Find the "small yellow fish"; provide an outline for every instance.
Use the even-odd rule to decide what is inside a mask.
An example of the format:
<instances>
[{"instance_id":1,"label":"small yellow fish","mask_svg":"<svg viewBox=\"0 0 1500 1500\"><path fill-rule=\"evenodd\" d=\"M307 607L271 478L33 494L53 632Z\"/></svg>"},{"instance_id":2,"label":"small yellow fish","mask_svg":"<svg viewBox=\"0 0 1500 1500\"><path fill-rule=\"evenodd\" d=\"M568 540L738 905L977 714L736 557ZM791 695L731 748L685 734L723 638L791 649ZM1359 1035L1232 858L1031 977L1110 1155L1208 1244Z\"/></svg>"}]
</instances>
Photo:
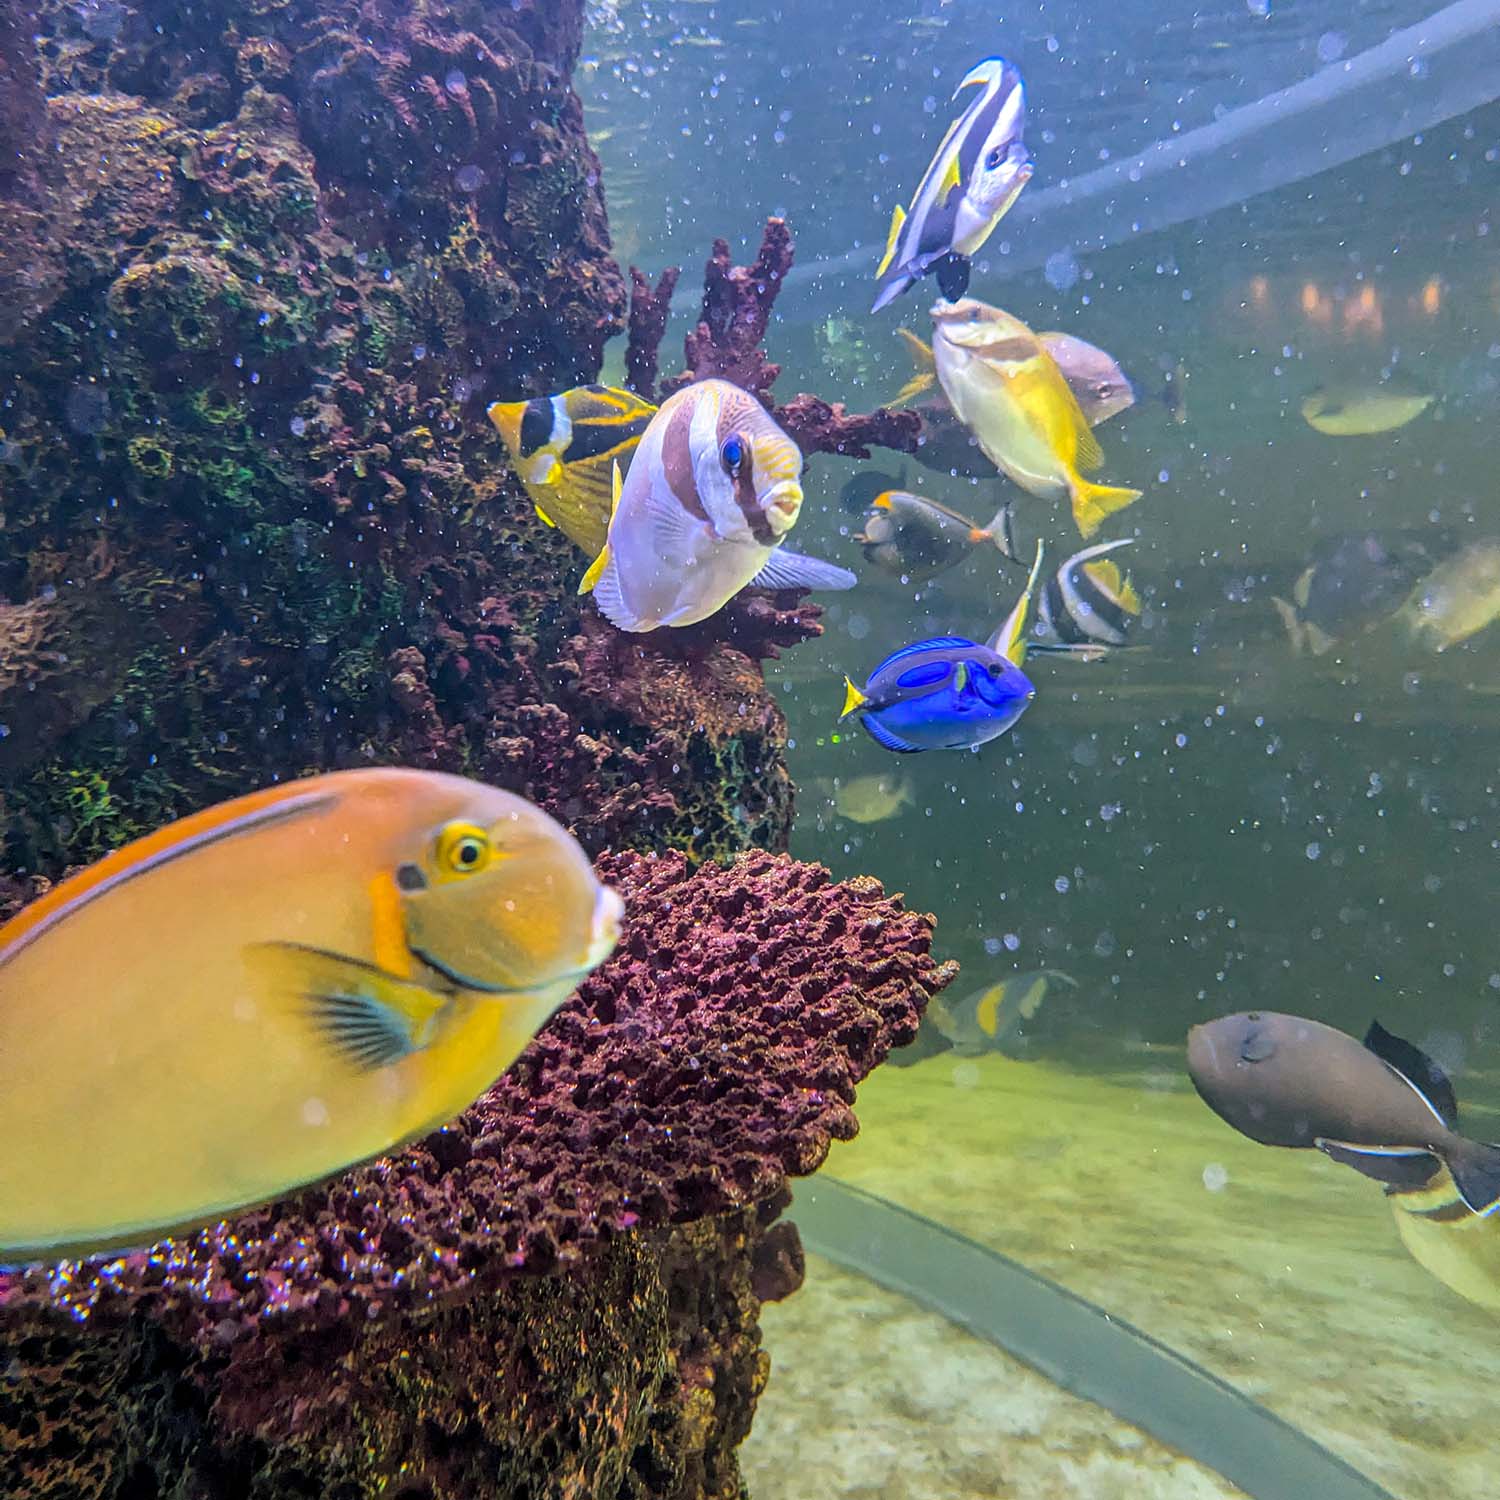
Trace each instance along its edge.
<instances>
[{"instance_id":1,"label":"small yellow fish","mask_svg":"<svg viewBox=\"0 0 1500 1500\"><path fill-rule=\"evenodd\" d=\"M865 775L837 781L833 799L840 817L861 824L871 824L892 818L913 800L911 784L905 778L888 775Z\"/></svg>"},{"instance_id":2,"label":"small yellow fish","mask_svg":"<svg viewBox=\"0 0 1500 1500\"><path fill-rule=\"evenodd\" d=\"M939 381L954 410L989 459L1020 487L1043 499L1069 498L1080 535L1090 537L1109 515L1140 498L1140 490L1099 484L1082 477L1080 470L1092 470L1102 464L1102 452L1067 381L1036 335L1013 316L971 298L955 303L939 302L930 310L934 321L933 350Z\"/></svg>"},{"instance_id":3,"label":"small yellow fish","mask_svg":"<svg viewBox=\"0 0 1500 1500\"><path fill-rule=\"evenodd\" d=\"M0 929L0 1263L142 1244L314 1182L433 1130L465 1109L508 1067L578 982L614 948L623 909L617 895L599 884L580 846L552 819L519 797L448 774L373 768L295 781L211 808L123 848L54 889Z\"/></svg>"},{"instance_id":4,"label":"small yellow fish","mask_svg":"<svg viewBox=\"0 0 1500 1500\"><path fill-rule=\"evenodd\" d=\"M1379 383L1323 388L1306 397L1301 404L1301 413L1310 426L1325 435L1348 436L1371 435L1399 428L1412 421L1433 403L1434 396L1406 378L1394 376Z\"/></svg>"},{"instance_id":5,"label":"small yellow fish","mask_svg":"<svg viewBox=\"0 0 1500 1500\"><path fill-rule=\"evenodd\" d=\"M1413 587L1411 594L1394 617L1394 623L1420 647L1439 653L1478 633L1500 617L1500 538L1487 538L1473 542L1439 564Z\"/></svg>"},{"instance_id":6,"label":"small yellow fish","mask_svg":"<svg viewBox=\"0 0 1500 1500\"><path fill-rule=\"evenodd\" d=\"M709 617L748 584L771 588L849 588L856 580L848 570L791 553L780 546L800 513L802 454L754 396L724 380L710 379L687 386L670 397L652 419L632 461L628 480L616 468L607 540L580 585L580 593L592 592L601 613L620 629L633 632L688 625Z\"/></svg>"},{"instance_id":7,"label":"small yellow fish","mask_svg":"<svg viewBox=\"0 0 1500 1500\"><path fill-rule=\"evenodd\" d=\"M543 522L558 527L592 558L603 546L609 518L612 467L617 460L625 468L657 408L626 389L588 384L548 397L490 405L487 414L508 447L514 467Z\"/></svg>"}]
</instances>

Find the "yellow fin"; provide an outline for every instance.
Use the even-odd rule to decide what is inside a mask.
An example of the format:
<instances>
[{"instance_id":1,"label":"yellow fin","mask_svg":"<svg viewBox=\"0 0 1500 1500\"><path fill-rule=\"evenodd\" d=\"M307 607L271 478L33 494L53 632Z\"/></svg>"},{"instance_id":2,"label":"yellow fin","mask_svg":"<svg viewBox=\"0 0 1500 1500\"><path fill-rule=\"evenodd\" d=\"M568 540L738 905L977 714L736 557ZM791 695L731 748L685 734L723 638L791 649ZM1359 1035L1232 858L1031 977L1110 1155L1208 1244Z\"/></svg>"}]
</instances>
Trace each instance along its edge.
<instances>
[{"instance_id":1,"label":"yellow fin","mask_svg":"<svg viewBox=\"0 0 1500 1500\"><path fill-rule=\"evenodd\" d=\"M1027 636L1037 583L1041 572L1044 554L1043 544L1039 538L1034 561L1026 585L1011 613L987 643L990 649L1005 657L1018 667L1024 666L1027 652Z\"/></svg>"},{"instance_id":2,"label":"yellow fin","mask_svg":"<svg viewBox=\"0 0 1500 1500\"><path fill-rule=\"evenodd\" d=\"M611 554L608 540L606 540L598 555L585 574L577 591L581 595L592 591L609 562ZM612 466L612 490L610 508L610 521L612 522L619 503L622 487L622 479L620 466L617 459Z\"/></svg>"},{"instance_id":3,"label":"yellow fin","mask_svg":"<svg viewBox=\"0 0 1500 1500\"><path fill-rule=\"evenodd\" d=\"M947 195L954 188L962 186L962 178L959 159L960 154L956 149L950 156L948 165L944 171L938 186L938 202L945 201Z\"/></svg>"},{"instance_id":4,"label":"yellow fin","mask_svg":"<svg viewBox=\"0 0 1500 1500\"><path fill-rule=\"evenodd\" d=\"M439 1017L451 1002L451 997L388 972L377 965L329 951L287 943L267 943L249 946L243 951L247 969L265 986L273 1003L294 1008L310 1019L324 1045L360 1071L385 1067L429 1044Z\"/></svg>"},{"instance_id":5,"label":"yellow fin","mask_svg":"<svg viewBox=\"0 0 1500 1500\"><path fill-rule=\"evenodd\" d=\"M557 523L543 510L541 506L534 501L534 508L537 515L549 528L557 529Z\"/></svg>"},{"instance_id":6,"label":"yellow fin","mask_svg":"<svg viewBox=\"0 0 1500 1500\"><path fill-rule=\"evenodd\" d=\"M999 1027L999 1012L1004 1000L1006 986L1002 983L994 986L984 993L977 1005L975 1013L976 1023L985 1034L993 1038L997 1035Z\"/></svg>"},{"instance_id":7,"label":"yellow fin","mask_svg":"<svg viewBox=\"0 0 1500 1500\"><path fill-rule=\"evenodd\" d=\"M1100 467L1103 462L1102 450L1080 409L1075 464L1080 471L1087 472Z\"/></svg>"},{"instance_id":8,"label":"yellow fin","mask_svg":"<svg viewBox=\"0 0 1500 1500\"><path fill-rule=\"evenodd\" d=\"M899 328L894 331L903 341L912 360L914 373L902 386L893 399L892 405L906 404L933 387L936 383L935 358L931 347L910 329Z\"/></svg>"},{"instance_id":9,"label":"yellow fin","mask_svg":"<svg viewBox=\"0 0 1500 1500\"><path fill-rule=\"evenodd\" d=\"M844 680L846 692L844 705L839 717L843 719L863 706L867 701L866 695L846 676Z\"/></svg>"},{"instance_id":10,"label":"yellow fin","mask_svg":"<svg viewBox=\"0 0 1500 1500\"><path fill-rule=\"evenodd\" d=\"M898 204L894 208L885 251L876 273L877 278L885 275L893 260L901 230L906 218L905 208Z\"/></svg>"},{"instance_id":11,"label":"yellow fin","mask_svg":"<svg viewBox=\"0 0 1500 1500\"><path fill-rule=\"evenodd\" d=\"M1075 476L1072 488L1072 506L1075 523L1082 537L1086 539L1092 536L1107 517L1139 499L1143 492L1133 488L1103 485Z\"/></svg>"},{"instance_id":12,"label":"yellow fin","mask_svg":"<svg viewBox=\"0 0 1500 1500\"><path fill-rule=\"evenodd\" d=\"M1141 601L1128 576L1122 577L1119 567L1112 559L1091 561L1084 565L1083 571L1097 584L1127 613L1138 615L1141 610Z\"/></svg>"}]
</instances>

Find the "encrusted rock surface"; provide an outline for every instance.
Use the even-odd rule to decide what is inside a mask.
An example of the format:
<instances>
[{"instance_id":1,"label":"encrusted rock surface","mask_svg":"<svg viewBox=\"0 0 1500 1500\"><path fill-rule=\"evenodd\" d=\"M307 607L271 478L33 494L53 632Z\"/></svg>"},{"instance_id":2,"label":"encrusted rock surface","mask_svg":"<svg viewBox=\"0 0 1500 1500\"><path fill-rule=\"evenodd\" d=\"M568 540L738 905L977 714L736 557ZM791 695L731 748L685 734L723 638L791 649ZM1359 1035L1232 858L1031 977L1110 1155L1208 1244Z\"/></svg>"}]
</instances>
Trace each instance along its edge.
<instances>
[{"instance_id":1,"label":"encrusted rock surface","mask_svg":"<svg viewBox=\"0 0 1500 1500\"><path fill-rule=\"evenodd\" d=\"M951 977L928 956L932 919L907 912L868 878L836 885L822 868L753 852L732 865L692 868L682 856L605 855L599 869L625 895L629 921L619 950L570 1001L507 1076L455 1124L403 1152L229 1223L115 1259L0 1277L0 1493L89 1499L149 1494L497 1496L738 1496L734 1456L766 1373L755 1324L760 1299L796 1288L801 1255L786 1225L765 1233L784 1203L787 1178L816 1170L832 1141L854 1134L854 1086L890 1049L911 1039L928 998Z\"/></svg>"}]
</instances>

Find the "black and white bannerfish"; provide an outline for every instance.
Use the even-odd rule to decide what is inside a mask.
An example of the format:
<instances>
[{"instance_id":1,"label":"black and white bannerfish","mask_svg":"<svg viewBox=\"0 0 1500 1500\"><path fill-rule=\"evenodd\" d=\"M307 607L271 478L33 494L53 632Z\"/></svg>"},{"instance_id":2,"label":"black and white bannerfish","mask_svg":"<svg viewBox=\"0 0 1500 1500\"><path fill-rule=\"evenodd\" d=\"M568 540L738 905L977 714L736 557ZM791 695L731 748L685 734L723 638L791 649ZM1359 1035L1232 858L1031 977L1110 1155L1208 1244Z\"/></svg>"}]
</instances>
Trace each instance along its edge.
<instances>
[{"instance_id":1,"label":"black and white bannerfish","mask_svg":"<svg viewBox=\"0 0 1500 1500\"><path fill-rule=\"evenodd\" d=\"M850 588L857 580L849 570L789 552L781 544L799 516L803 500L801 451L753 395L728 382L710 378L687 386L670 397L650 420L622 480L619 462L613 465L613 496L604 544L580 585L610 622L628 633L685 626L710 617L747 584L768 588Z\"/></svg>"},{"instance_id":2,"label":"black and white bannerfish","mask_svg":"<svg viewBox=\"0 0 1500 1500\"><path fill-rule=\"evenodd\" d=\"M895 207L884 255L876 272L879 288L871 311L880 310L925 275L935 271L942 294L953 301L963 296L969 283L969 263L1030 179L1033 168L1023 140L1025 117L1024 85L1018 70L1003 58L993 57L972 68L955 90L954 99L966 88L982 85L982 90L950 126L920 182L908 210Z\"/></svg>"},{"instance_id":3,"label":"black and white bannerfish","mask_svg":"<svg viewBox=\"0 0 1500 1500\"><path fill-rule=\"evenodd\" d=\"M1141 614L1141 600L1130 579L1107 554L1119 548L1133 544L1133 537L1093 545L1069 556L1047 580L1038 599L1038 633L1044 641L1050 637L1069 646L1095 650L1095 654L1126 645L1130 625Z\"/></svg>"}]
</instances>

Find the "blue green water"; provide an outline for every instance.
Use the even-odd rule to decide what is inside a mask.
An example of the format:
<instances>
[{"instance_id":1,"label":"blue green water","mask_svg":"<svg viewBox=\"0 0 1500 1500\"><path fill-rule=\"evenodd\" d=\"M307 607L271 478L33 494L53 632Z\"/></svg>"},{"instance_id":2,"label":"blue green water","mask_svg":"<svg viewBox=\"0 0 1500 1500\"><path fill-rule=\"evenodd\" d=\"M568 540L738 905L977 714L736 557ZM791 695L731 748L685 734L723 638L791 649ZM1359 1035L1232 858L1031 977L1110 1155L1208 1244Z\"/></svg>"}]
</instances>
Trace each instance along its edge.
<instances>
[{"instance_id":1,"label":"blue green water","mask_svg":"<svg viewBox=\"0 0 1500 1500\"><path fill-rule=\"evenodd\" d=\"M1361 1034L1372 1016L1423 1045L1452 1072L1461 1102L1485 1109L1500 1101L1500 950L1493 935L1500 839L1500 627L1439 656L1384 637L1316 659L1294 656L1270 599L1288 593L1318 541L1345 532L1442 525L1463 543L1500 533L1496 424L1500 414L1500 106L1482 103L1403 133L1403 110L1454 61L1419 53L1309 126L1339 162L1309 173L1291 136L1218 167L1213 213L1170 203L1171 187L1117 195L1111 217L1140 211L1162 227L1088 226L1102 247L1048 239L1064 220L1041 195L1312 78L1327 82L1430 10L1415 4L923 4L850 10L742 3L599 6L581 85L605 170L621 259L686 267L665 362L692 316L698 266L716 234L747 260L767 212L788 216L799 252L768 340L782 401L801 388L865 409L890 399L910 371L894 327L929 335L930 282L873 318L866 311L891 205L907 196L948 116L950 86L978 57L1003 50L1026 74L1034 177L1019 206L976 260L972 291L1029 323L1083 335L1120 358L1144 399L1099 431L1109 478L1146 491L1105 533L1136 536L1128 566L1146 601L1133 654L1097 663L1032 659L1037 698L1018 728L980 753L893 758L837 717L843 673L859 681L889 649L930 634L987 634L1013 601L1018 575L978 558L918 589L862 564L837 492L861 467L901 473L902 459L813 460L798 545L862 570L857 590L825 601L826 634L766 668L789 719L799 799L793 850L844 875L869 871L939 918L939 950L963 960L965 986L1044 966L1067 970L1081 987L1051 998L1032 1030L1043 1067L1180 1072L1179 1046L1190 1023L1255 1006L1302 1013ZM1326 382L1372 380L1395 369L1419 381L1438 402L1410 425L1373 435L1331 438L1302 420L1302 398ZM906 779L913 799L889 820L863 825L839 816L834 781L877 772ZM1000 493L993 482L942 478L908 465L910 487L985 519ZM1061 509L1028 501L1018 520L1059 556L1075 541ZM1308 1225L1267 1203L1260 1224L1266 1258L1305 1242ZM1175 367L1186 373L1187 422L1146 398ZM1455 1326L1484 1339L1489 1317L1443 1292ZM1421 1492L1445 1491L1441 1456L1432 1454ZM1151 1205L1125 1198L1111 1212L1149 1216ZM1464 51L1495 44L1493 16ZM984 1130L958 1109L954 1130Z\"/></svg>"}]
</instances>

